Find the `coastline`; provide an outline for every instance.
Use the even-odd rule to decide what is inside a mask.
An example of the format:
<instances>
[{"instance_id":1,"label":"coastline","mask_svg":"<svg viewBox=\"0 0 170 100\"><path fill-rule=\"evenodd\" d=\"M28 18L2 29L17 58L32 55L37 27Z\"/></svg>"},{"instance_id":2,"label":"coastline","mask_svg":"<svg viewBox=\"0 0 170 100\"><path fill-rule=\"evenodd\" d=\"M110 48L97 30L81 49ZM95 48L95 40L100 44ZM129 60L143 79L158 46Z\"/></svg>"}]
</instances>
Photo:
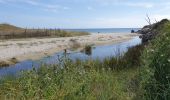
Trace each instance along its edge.
<instances>
[{"instance_id":1,"label":"coastline","mask_svg":"<svg viewBox=\"0 0 170 100\"><path fill-rule=\"evenodd\" d=\"M65 50L63 49L76 48L74 47L75 45L77 50L78 49L82 48L87 45L102 45L111 44L128 41L129 40L136 36L139 36L139 34L132 33L124 34L117 34L113 33L109 34L105 34L99 33L101 34L94 34L83 36L68 37L58 38L39 38L21 39L16 39L0 41L0 63L3 62L5 66L6 65L10 65L14 64L18 62L24 61L29 59L32 60L37 60L42 58L48 56L52 55L56 53ZM1 67L3 65L2 63Z\"/></svg>"}]
</instances>

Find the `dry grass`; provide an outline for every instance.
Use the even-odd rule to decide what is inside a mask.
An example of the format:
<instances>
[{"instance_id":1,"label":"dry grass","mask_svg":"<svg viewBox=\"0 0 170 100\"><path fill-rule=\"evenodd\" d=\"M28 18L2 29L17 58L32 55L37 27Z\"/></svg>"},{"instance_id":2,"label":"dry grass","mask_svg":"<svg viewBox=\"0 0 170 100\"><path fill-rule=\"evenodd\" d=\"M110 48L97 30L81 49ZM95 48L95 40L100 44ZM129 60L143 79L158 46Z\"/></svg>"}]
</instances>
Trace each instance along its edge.
<instances>
[{"instance_id":1,"label":"dry grass","mask_svg":"<svg viewBox=\"0 0 170 100\"><path fill-rule=\"evenodd\" d=\"M76 36L87 35L90 33L84 32L80 32L68 31L57 29L32 29L20 28L12 25L6 24L0 24L0 39L7 39L20 38L24 38L39 37L67 37Z\"/></svg>"},{"instance_id":2,"label":"dry grass","mask_svg":"<svg viewBox=\"0 0 170 100\"><path fill-rule=\"evenodd\" d=\"M9 64L8 63L4 61L0 61L0 67L9 66Z\"/></svg>"}]
</instances>

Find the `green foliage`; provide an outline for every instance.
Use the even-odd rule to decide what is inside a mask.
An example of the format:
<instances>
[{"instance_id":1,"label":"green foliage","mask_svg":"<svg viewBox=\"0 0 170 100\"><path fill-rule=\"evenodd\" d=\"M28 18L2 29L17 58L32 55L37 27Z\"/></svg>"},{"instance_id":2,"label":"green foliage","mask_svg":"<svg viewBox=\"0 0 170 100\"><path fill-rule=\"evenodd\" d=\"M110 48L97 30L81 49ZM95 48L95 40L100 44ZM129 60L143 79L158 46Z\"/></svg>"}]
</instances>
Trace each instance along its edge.
<instances>
[{"instance_id":1,"label":"green foliage","mask_svg":"<svg viewBox=\"0 0 170 100\"><path fill-rule=\"evenodd\" d=\"M150 43L145 50L142 56L142 62L141 67L142 65L141 71L141 75L140 75L142 79L141 84L143 91L142 91L144 95L144 99L151 100L169 100L170 98L170 22L166 22L168 23L161 24L161 27L157 27L156 31L159 33L156 38L152 41Z\"/></svg>"}]
</instances>

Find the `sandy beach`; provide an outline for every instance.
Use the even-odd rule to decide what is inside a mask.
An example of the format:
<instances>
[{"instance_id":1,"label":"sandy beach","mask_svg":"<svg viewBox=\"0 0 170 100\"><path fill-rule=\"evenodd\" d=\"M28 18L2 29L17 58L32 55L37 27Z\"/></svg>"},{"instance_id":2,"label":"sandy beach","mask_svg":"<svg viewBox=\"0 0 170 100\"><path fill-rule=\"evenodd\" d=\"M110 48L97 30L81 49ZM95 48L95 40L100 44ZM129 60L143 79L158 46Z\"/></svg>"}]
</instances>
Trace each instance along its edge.
<instances>
[{"instance_id":1,"label":"sandy beach","mask_svg":"<svg viewBox=\"0 0 170 100\"><path fill-rule=\"evenodd\" d=\"M16 58L18 62L19 61L22 61L30 59L32 60L36 60L46 56L48 56L63 50L65 49L74 48L81 48L85 46L86 45L101 45L114 43L123 42L131 39L136 36L138 36L138 34L130 34L132 33L126 34L117 34L113 33L115 34L95 34L83 36L70 37L56 38L38 38L20 39L4 40L0 40L0 61L3 61L10 62L10 59Z\"/></svg>"}]
</instances>

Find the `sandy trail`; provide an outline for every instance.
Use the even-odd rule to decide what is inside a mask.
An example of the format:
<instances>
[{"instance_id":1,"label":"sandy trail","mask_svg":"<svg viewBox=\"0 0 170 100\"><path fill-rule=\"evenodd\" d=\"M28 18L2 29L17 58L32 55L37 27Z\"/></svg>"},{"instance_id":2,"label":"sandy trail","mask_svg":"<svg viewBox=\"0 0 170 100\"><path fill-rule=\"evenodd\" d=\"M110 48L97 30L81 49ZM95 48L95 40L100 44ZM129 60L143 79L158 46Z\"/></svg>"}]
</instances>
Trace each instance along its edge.
<instances>
[{"instance_id":1,"label":"sandy trail","mask_svg":"<svg viewBox=\"0 0 170 100\"><path fill-rule=\"evenodd\" d=\"M4 40L0 40L0 61L10 61L8 60L15 57L18 61L21 61L29 59L36 60L34 59L39 59L48 55L51 55L57 52L61 51L65 49L71 48L73 46L77 46L75 45L82 47L86 45L94 44L95 45L100 45L114 43L123 42L131 39L135 36L138 36L138 34L130 34L132 33L126 34L117 34L113 33L115 34L95 34L83 36L72 37L54 38L36 38L22 39Z\"/></svg>"}]
</instances>

